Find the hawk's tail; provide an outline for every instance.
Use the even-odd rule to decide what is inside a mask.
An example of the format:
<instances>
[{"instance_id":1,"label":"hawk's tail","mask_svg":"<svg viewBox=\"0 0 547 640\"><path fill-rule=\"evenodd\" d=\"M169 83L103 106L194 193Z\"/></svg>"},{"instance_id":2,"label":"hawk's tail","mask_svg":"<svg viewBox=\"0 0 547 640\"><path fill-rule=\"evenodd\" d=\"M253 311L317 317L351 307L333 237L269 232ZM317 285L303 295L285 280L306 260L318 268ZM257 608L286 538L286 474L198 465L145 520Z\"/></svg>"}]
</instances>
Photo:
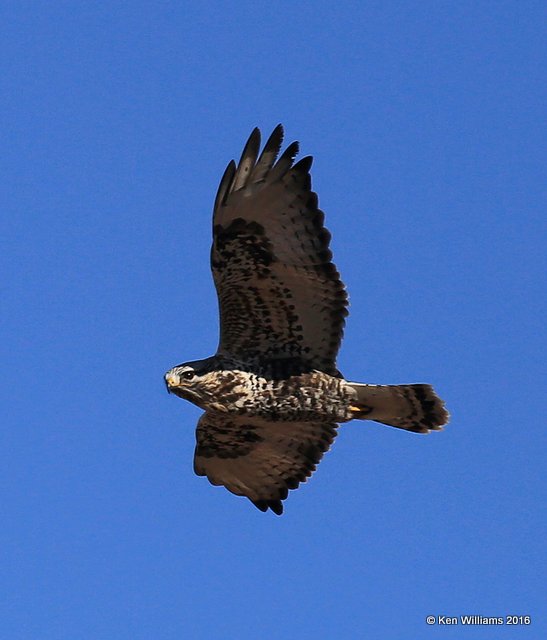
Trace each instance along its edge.
<instances>
[{"instance_id":1,"label":"hawk's tail","mask_svg":"<svg viewBox=\"0 0 547 640\"><path fill-rule=\"evenodd\" d=\"M444 402L438 397L431 386L426 384L396 385L371 385L355 383L348 383L356 393L356 397L352 402L352 407L355 419L370 419L391 426L419 433L427 433L433 430L440 430L448 421L449 415L444 406Z\"/></svg>"}]
</instances>

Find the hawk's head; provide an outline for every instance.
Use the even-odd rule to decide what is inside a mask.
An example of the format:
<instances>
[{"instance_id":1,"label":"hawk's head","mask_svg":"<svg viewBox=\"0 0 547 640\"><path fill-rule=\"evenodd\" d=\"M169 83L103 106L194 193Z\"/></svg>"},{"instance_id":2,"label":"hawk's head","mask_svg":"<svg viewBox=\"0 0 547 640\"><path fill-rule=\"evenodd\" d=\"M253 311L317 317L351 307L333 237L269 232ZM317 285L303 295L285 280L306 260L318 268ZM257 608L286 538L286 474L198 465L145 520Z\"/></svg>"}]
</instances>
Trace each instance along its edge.
<instances>
[{"instance_id":1,"label":"hawk's head","mask_svg":"<svg viewBox=\"0 0 547 640\"><path fill-rule=\"evenodd\" d=\"M184 363L174 367L167 372L164 377L165 382L168 392L183 398L201 407L210 399L211 393L211 388L214 384L215 367L211 357L208 359Z\"/></svg>"}]
</instances>

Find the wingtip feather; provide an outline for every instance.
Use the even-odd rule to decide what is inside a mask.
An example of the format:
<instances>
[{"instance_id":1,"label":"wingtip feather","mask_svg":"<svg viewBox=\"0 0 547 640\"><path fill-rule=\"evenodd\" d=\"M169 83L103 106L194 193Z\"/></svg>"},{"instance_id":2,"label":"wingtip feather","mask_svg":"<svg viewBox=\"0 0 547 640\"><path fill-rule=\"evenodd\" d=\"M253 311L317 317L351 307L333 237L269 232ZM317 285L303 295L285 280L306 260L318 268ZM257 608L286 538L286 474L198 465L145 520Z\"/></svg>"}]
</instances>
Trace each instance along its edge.
<instances>
[{"instance_id":1,"label":"wingtip feather","mask_svg":"<svg viewBox=\"0 0 547 640\"><path fill-rule=\"evenodd\" d=\"M240 158L234 180L230 191L235 191L246 186L250 179L257 160L261 142L261 134L259 128L255 127L251 133L245 145Z\"/></svg>"},{"instance_id":2,"label":"wingtip feather","mask_svg":"<svg viewBox=\"0 0 547 640\"><path fill-rule=\"evenodd\" d=\"M265 512L269 509L279 516L283 514L283 505L281 500L273 500L262 499L258 500L251 500L254 506L260 510L260 511Z\"/></svg>"},{"instance_id":3,"label":"wingtip feather","mask_svg":"<svg viewBox=\"0 0 547 640\"><path fill-rule=\"evenodd\" d=\"M222 204L223 204L227 195L230 191L236 172L236 164L234 160L231 160L228 164L222 177L218 188L216 198L215 196L214 211Z\"/></svg>"}]
</instances>

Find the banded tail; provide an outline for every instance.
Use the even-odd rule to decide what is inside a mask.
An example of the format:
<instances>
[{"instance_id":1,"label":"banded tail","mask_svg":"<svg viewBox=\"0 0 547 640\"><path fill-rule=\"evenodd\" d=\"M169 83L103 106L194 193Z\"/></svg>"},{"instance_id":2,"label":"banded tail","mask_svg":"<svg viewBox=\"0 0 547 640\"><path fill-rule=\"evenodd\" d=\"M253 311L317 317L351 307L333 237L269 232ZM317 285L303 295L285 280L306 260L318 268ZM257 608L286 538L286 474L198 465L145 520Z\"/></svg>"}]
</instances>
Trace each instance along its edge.
<instances>
[{"instance_id":1,"label":"banded tail","mask_svg":"<svg viewBox=\"0 0 547 640\"><path fill-rule=\"evenodd\" d=\"M449 421L449 415L444 406L444 402L437 396L432 386L425 384L395 385L371 385L355 383L347 383L358 394L352 404L355 419L372 420L391 426L419 433L428 433L434 430L439 430Z\"/></svg>"}]
</instances>

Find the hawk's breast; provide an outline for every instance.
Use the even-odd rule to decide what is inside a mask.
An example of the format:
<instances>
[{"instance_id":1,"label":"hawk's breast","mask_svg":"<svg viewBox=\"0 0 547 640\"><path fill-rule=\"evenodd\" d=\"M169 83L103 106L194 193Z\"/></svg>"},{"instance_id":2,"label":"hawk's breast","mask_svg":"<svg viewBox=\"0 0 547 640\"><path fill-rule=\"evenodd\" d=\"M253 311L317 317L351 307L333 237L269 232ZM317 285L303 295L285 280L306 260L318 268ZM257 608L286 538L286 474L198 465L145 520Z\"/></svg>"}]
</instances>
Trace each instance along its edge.
<instances>
[{"instance_id":1,"label":"hawk's breast","mask_svg":"<svg viewBox=\"0 0 547 640\"><path fill-rule=\"evenodd\" d=\"M206 409L221 410L229 413L263 418L272 421L312 421L321 420L344 421L350 418L349 407L351 394L344 380L321 372L314 372L295 375L282 379L267 378L250 372L240 371L217 372L216 379L216 390L209 395L214 401L205 406Z\"/></svg>"}]
</instances>

